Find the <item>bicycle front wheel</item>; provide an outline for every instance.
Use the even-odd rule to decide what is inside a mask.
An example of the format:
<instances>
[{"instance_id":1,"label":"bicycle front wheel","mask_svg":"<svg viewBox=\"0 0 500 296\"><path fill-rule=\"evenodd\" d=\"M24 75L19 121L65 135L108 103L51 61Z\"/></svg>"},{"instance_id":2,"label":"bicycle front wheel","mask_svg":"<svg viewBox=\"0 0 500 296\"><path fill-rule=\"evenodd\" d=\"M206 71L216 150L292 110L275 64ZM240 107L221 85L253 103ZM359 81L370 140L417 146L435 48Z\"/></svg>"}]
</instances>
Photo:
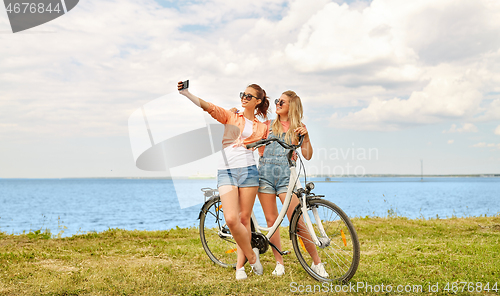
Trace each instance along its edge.
<instances>
[{"instance_id":1,"label":"bicycle front wheel","mask_svg":"<svg viewBox=\"0 0 500 296\"><path fill-rule=\"evenodd\" d=\"M292 218L290 226L292 244L297 258L302 266L308 274L318 281L336 281L340 283L344 283L350 280L354 275L358 267L360 256L360 247L356 231L352 223L346 214L336 205L332 202L320 199L311 199L309 202L308 213L303 213L299 205ZM321 242L321 247L314 244L305 225L304 214L310 217L315 234ZM312 266L314 262L316 256L316 262L321 261L318 265Z\"/></svg>"},{"instance_id":2,"label":"bicycle front wheel","mask_svg":"<svg viewBox=\"0 0 500 296\"><path fill-rule=\"evenodd\" d=\"M211 199L204 205L200 214L200 227L199 225L200 238L204 249L209 258L215 263L223 267L231 267L235 268L237 255L236 248L236 244L225 222L223 211L220 199L220 197L215 197Z\"/></svg>"}]
</instances>

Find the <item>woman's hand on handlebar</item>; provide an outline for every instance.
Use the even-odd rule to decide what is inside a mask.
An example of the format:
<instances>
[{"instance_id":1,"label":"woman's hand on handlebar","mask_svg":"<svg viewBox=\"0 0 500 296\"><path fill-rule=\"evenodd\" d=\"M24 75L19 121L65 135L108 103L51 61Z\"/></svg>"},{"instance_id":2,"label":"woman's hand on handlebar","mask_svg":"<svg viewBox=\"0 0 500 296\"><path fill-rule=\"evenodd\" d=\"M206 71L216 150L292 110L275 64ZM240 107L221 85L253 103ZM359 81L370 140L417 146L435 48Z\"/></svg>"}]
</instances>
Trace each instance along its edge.
<instances>
[{"instance_id":1,"label":"woman's hand on handlebar","mask_svg":"<svg viewBox=\"0 0 500 296\"><path fill-rule=\"evenodd\" d=\"M265 145L270 141L267 139L262 139L260 140L246 145L247 150L248 149L252 149L254 150L259 147Z\"/></svg>"},{"instance_id":2,"label":"woman's hand on handlebar","mask_svg":"<svg viewBox=\"0 0 500 296\"><path fill-rule=\"evenodd\" d=\"M301 147L302 155L303 155L305 159L310 160L312 157L313 150L310 141L308 132L304 125L303 127L296 128L294 131L296 132L298 136L303 136L303 138L302 143L300 137L299 139L299 143Z\"/></svg>"},{"instance_id":3,"label":"woman's hand on handlebar","mask_svg":"<svg viewBox=\"0 0 500 296\"><path fill-rule=\"evenodd\" d=\"M294 130L294 132L298 135L304 135L304 136L308 135L308 133L307 129L303 126L301 127L299 127Z\"/></svg>"},{"instance_id":4,"label":"woman's hand on handlebar","mask_svg":"<svg viewBox=\"0 0 500 296\"><path fill-rule=\"evenodd\" d=\"M298 136L304 136L303 142L301 143L308 143L309 141L309 135L307 129L303 126L295 129L294 131L297 135Z\"/></svg>"}]
</instances>

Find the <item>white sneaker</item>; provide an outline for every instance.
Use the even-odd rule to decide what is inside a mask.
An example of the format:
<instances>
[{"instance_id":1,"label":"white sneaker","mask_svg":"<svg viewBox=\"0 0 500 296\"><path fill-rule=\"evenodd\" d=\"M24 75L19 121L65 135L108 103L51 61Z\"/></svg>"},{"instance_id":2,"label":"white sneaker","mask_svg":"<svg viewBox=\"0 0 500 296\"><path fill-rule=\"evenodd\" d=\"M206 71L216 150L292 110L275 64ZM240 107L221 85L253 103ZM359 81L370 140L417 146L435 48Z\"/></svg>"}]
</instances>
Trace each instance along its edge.
<instances>
[{"instance_id":1,"label":"white sneaker","mask_svg":"<svg viewBox=\"0 0 500 296\"><path fill-rule=\"evenodd\" d=\"M272 275L281 276L285 274L285 270L284 265L280 264L282 263L277 262L276 266L273 272L272 271Z\"/></svg>"},{"instance_id":2,"label":"white sneaker","mask_svg":"<svg viewBox=\"0 0 500 296\"><path fill-rule=\"evenodd\" d=\"M245 268L243 267L241 268L236 270L236 280L242 280L247 279L247 275L245 271Z\"/></svg>"},{"instance_id":3,"label":"white sneaker","mask_svg":"<svg viewBox=\"0 0 500 296\"><path fill-rule=\"evenodd\" d=\"M322 262L317 265L314 264L314 261L311 266L311 269L316 273L322 277L324 278L328 278L329 276L329 275L326 271L324 267L324 264L326 263L322 263Z\"/></svg>"},{"instance_id":4,"label":"white sneaker","mask_svg":"<svg viewBox=\"0 0 500 296\"><path fill-rule=\"evenodd\" d=\"M253 248L253 250L256 255L256 261L254 264L250 264L251 267L253 272L258 275L262 275L263 273L263 267L261 263L260 264L259 253L259 249L257 248Z\"/></svg>"}]
</instances>

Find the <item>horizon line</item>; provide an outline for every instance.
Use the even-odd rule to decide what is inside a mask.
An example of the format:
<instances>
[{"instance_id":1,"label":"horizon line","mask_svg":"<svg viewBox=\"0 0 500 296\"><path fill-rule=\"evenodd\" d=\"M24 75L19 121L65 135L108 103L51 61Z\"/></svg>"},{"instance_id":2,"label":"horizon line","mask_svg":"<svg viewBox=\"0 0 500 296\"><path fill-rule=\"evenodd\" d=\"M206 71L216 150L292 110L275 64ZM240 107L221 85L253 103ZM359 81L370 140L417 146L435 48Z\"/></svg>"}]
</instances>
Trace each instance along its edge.
<instances>
[{"instance_id":1,"label":"horizon line","mask_svg":"<svg viewBox=\"0 0 500 296\"><path fill-rule=\"evenodd\" d=\"M416 174L366 174L361 176L353 175L334 176L330 175L320 175L308 176L308 178L352 178L375 177L413 177L417 178L428 177L500 177L500 173L487 173L485 174L430 174L426 175ZM124 176L120 177L50 177L46 178L42 177L0 177L0 179L164 179L168 180L173 179L189 179L194 180L213 179L217 178L214 176L198 177L192 176L179 176L173 177L169 176L163 177L153 177L131 176Z\"/></svg>"}]
</instances>

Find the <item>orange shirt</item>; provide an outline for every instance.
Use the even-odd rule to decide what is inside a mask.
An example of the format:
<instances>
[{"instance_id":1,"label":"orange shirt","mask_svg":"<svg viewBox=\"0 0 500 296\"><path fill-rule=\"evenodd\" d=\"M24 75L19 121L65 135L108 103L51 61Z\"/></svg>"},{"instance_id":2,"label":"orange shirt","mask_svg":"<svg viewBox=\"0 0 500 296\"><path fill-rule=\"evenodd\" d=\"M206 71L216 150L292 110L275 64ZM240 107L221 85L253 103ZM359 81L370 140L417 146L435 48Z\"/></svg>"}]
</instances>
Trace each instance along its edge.
<instances>
[{"instance_id":1,"label":"orange shirt","mask_svg":"<svg viewBox=\"0 0 500 296\"><path fill-rule=\"evenodd\" d=\"M240 137L243 130L245 126L245 119L242 113L237 113L237 114L208 102L209 107L206 111L215 119L221 123L226 125L224 130L224 134L222 144L223 148L224 148L236 142ZM243 140L243 145L249 144L257 141L263 138L266 134L267 130L267 126L261 122L255 117L253 121L252 134L248 137Z\"/></svg>"}]
</instances>

